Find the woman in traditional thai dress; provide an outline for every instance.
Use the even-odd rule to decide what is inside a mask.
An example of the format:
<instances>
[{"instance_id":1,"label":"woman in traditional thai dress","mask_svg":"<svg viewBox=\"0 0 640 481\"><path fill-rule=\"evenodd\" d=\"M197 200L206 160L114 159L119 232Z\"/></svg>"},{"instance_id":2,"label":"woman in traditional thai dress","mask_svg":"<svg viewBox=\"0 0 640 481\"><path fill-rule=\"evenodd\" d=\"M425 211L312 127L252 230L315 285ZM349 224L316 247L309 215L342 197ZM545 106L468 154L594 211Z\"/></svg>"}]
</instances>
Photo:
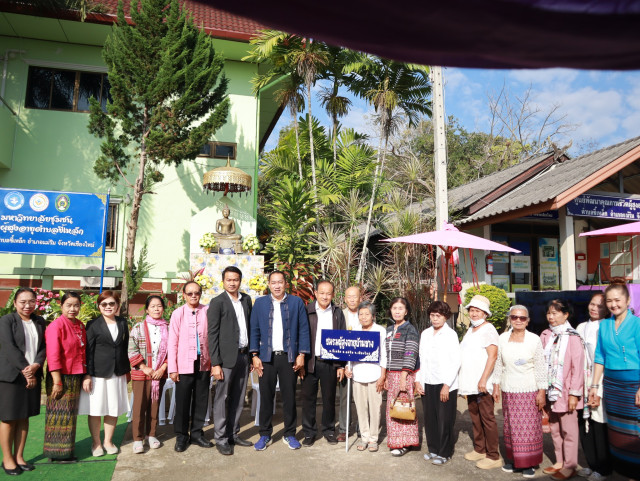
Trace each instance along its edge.
<instances>
[{"instance_id":1,"label":"woman in traditional thai dress","mask_svg":"<svg viewBox=\"0 0 640 481\"><path fill-rule=\"evenodd\" d=\"M447 464L453 455L454 447L454 438L453 431L457 410L458 375L460 366L460 348L457 333L446 323L451 315L450 305L441 301L433 301L427 311L432 325L421 333L419 349L420 369L416 376L416 391L422 395L425 429L428 451L424 456L425 460L440 466Z\"/></svg>"},{"instance_id":2,"label":"woman in traditional thai dress","mask_svg":"<svg viewBox=\"0 0 640 481\"><path fill-rule=\"evenodd\" d=\"M600 404L599 387L603 385L604 406L608 422L608 437L615 471L627 477L638 479L640 471L640 319L631 313L629 308L630 300L629 291L623 279L612 281L605 291L605 304L613 316L601 321L598 334L598 341L595 352L593 379L590 389L589 402L592 407L596 407Z\"/></svg>"},{"instance_id":3,"label":"woman in traditional thai dress","mask_svg":"<svg viewBox=\"0 0 640 481\"><path fill-rule=\"evenodd\" d=\"M380 325L375 323L375 307L370 301L364 301L358 307L358 315L361 326L359 330L380 333L380 358L378 363L366 362L355 362L352 367L347 367L345 371L346 376L353 379L353 390L358 418L361 440L357 447L358 451L363 451L367 449L371 452L378 452L378 442L380 423L380 410L382 403L382 393L384 389L386 358L386 350L384 345L386 330Z\"/></svg>"},{"instance_id":4,"label":"woman in traditional thai dress","mask_svg":"<svg viewBox=\"0 0 640 481\"><path fill-rule=\"evenodd\" d=\"M585 385L588 385L586 365L586 350L581 337L570 325L569 320L573 313L569 302L559 299L554 299L547 304L547 318L550 328L543 331L540 337L545 351L545 357L548 367L548 376L547 399L549 414L549 425L553 441L556 461L552 466L546 468L542 471L558 481L569 479L577 474L579 442L578 410L583 408L585 396Z\"/></svg>"},{"instance_id":5,"label":"woman in traditional thai dress","mask_svg":"<svg viewBox=\"0 0 640 481\"><path fill-rule=\"evenodd\" d=\"M509 316L511 329L500 335L498 343L498 355L493 374L493 396L495 402L499 402L501 397L504 422L503 431L506 459L502 470L506 472L519 472L526 478L535 478L535 469L543 460L542 410L546 404L547 370L542 343L539 337L526 329L530 319L528 309L521 305L515 305L510 308Z\"/></svg>"},{"instance_id":6,"label":"woman in traditional thai dress","mask_svg":"<svg viewBox=\"0 0 640 481\"><path fill-rule=\"evenodd\" d=\"M117 417L129 411L127 391L127 375L131 370L127 353L129 337L127 319L117 316L120 306L119 295L107 289L96 298L101 315L87 323L87 374L84 378L79 406L79 414L86 414L92 439L92 456L97 457L107 454L116 454L119 448L113 444L113 437L117 423ZM100 440L101 417L104 417L104 444Z\"/></svg>"},{"instance_id":7,"label":"woman in traditional thai dress","mask_svg":"<svg viewBox=\"0 0 640 481\"><path fill-rule=\"evenodd\" d=\"M578 414L581 445L589 467L578 471L579 476L587 478L591 481L603 481L612 471L612 461L609 446L606 417L602 404L593 408L586 404L583 412ZM592 296L588 306L589 320L578 325L576 329L584 341L587 348L587 360L589 372L593 372L593 367L600 323L608 314L603 293L598 292ZM602 385L597 388L598 396L602 396Z\"/></svg>"},{"instance_id":8,"label":"woman in traditional thai dress","mask_svg":"<svg viewBox=\"0 0 640 481\"><path fill-rule=\"evenodd\" d=\"M14 305L16 312L3 316L0 320L0 444L3 459L2 466L7 475L18 475L25 471L31 471L35 469L34 465L26 462L24 458L24 450L29 429L29 417L36 416L40 413L40 404L42 369L46 356L44 335L45 323L43 318L34 314L36 303L36 294L29 287L18 288L14 297Z\"/></svg>"},{"instance_id":9,"label":"woman in traditional thai dress","mask_svg":"<svg viewBox=\"0 0 640 481\"><path fill-rule=\"evenodd\" d=\"M47 394L45 422L44 447L44 456L55 462L69 463L78 461L74 455L78 406L83 377L86 372L86 333L84 325L77 317L80 311L81 303L80 295L75 292L68 292L61 297L61 307L62 315L53 321L45 331L47 362L46 390Z\"/></svg>"},{"instance_id":10,"label":"woman in traditional thai dress","mask_svg":"<svg viewBox=\"0 0 640 481\"><path fill-rule=\"evenodd\" d=\"M391 300L390 314L393 322L387 329L385 344L387 360L385 388L387 389L386 421L387 429L387 444L393 456L404 456L411 446L420 446L418 421L417 417L412 421L394 419L390 415L390 410L396 398L414 400L414 384L418 356L419 336L416 328L410 323L409 319L411 312L409 303L405 298L397 297Z\"/></svg>"},{"instance_id":11,"label":"woman in traditional thai dress","mask_svg":"<svg viewBox=\"0 0 640 481\"><path fill-rule=\"evenodd\" d=\"M130 334L128 354L130 363L132 367L132 388L134 397L132 415L133 453L144 453L143 441L147 438L150 449L157 449L162 445L156 437L160 399L167 374L168 323L163 319L165 304L161 296L151 295L146 300L145 307L147 315L145 319L133 326Z\"/></svg>"}]
</instances>

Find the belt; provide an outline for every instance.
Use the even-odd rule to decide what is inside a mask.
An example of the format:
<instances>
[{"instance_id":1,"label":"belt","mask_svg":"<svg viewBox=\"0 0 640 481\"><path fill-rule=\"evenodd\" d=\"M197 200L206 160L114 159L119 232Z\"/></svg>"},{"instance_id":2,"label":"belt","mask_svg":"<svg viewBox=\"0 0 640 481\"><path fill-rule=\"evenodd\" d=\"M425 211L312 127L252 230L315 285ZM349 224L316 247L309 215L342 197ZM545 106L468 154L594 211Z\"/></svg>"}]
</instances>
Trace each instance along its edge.
<instances>
[{"instance_id":1,"label":"belt","mask_svg":"<svg viewBox=\"0 0 640 481\"><path fill-rule=\"evenodd\" d=\"M247 354L248 352L248 347L242 347L244 348L239 348L238 352L240 353L238 354Z\"/></svg>"},{"instance_id":2,"label":"belt","mask_svg":"<svg viewBox=\"0 0 640 481\"><path fill-rule=\"evenodd\" d=\"M286 355L287 353L285 351L279 350L278 351L274 351L271 353L275 356L282 355Z\"/></svg>"}]
</instances>

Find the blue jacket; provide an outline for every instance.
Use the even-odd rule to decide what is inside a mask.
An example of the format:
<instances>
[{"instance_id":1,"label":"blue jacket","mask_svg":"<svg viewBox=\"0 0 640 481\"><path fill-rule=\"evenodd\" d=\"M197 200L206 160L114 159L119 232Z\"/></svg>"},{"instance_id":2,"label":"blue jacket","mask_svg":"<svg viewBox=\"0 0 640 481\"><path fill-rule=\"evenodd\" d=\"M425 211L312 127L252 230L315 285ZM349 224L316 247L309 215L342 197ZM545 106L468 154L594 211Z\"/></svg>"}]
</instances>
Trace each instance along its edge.
<instances>
[{"instance_id":1,"label":"blue jacket","mask_svg":"<svg viewBox=\"0 0 640 481\"><path fill-rule=\"evenodd\" d=\"M293 363L298 354L310 354L309 323L304 303L299 297L287 294L280 306L283 325L283 346L288 355L288 361ZM272 306L272 295L267 295L257 299L251 311L249 341L249 352L258 352L260 360L264 362L270 362L272 358L272 321L270 317ZM288 317L285 313L284 304L287 305Z\"/></svg>"}]
</instances>

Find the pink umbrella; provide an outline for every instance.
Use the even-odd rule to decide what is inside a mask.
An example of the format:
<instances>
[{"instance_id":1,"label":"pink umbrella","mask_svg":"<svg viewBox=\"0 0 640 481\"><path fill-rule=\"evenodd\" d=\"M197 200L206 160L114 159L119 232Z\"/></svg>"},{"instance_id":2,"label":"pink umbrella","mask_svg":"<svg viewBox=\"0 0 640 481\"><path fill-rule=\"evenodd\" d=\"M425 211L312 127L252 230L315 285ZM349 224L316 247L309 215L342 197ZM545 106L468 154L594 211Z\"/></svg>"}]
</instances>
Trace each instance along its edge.
<instances>
[{"instance_id":1,"label":"pink umbrella","mask_svg":"<svg viewBox=\"0 0 640 481\"><path fill-rule=\"evenodd\" d=\"M444 298L446 302L446 282L448 278L448 267L454 253L458 248L479 249L493 251L502 251L507 252L520 253L521 251L515 249L486 239L459 231L453 224L445 223L444 229L429 232L382 240L384 242L393 242L437 245L445 252L445 269L444 276L445 294ZM472 269L475 273L473 262L471 262Z\"/></svg>"},{"instance_id":2,"label":"pink umbrella","mask_svg":"<svg viewBox=\"0 0 640 481\"><path fill-rule=\"evenodd\" d=\"M633 222L631 223L625 224L607 228L600 229L582 233L578 234L581 236L592 236L615 235L640 235L640 222Z\"/></svg>"}]
</instances>

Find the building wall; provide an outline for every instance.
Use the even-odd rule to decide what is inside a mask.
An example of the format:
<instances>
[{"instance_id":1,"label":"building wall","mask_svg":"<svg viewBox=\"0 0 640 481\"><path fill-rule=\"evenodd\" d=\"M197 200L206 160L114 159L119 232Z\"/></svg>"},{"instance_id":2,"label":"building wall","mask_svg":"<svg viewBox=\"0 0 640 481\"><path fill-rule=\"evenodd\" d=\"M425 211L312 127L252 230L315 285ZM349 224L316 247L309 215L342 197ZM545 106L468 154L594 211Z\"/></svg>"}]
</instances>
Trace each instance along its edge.
<instances>
[{"instance_id":1,"label":"building wall","mask_svg":"<svg viewBox=\"0 0 640 481\"><path fill-rule=\"evenodd\" d=\"M12 122L6 107L0 107L0 186L10 188L72 191L81 192L106 192L110 185L93 174L93 164L99 153L100 140L87 132L88 113L28 109L24 106L29 64L80 70L106 70L99 47L0 36L0 52L15 50L8 60L4 98L15 112L15 135L5 135L5 127ZM226 163L220 159L197 158L194 162L188 161L177 167L163 167L164 181L154 188L156 195L148 195L143 198L137 241L138 251L146 241L149 249L149 260L154 266L150 276L159 278L189 269L192 217L201 216L201 222L214 228L216 219L221 216L221 194L207 195L202 192L202 177L205 172ZM231 165L243 169L256 179L257 102L251 91L250 80L255 71L255 65L230 60L225 63L225 74L230 80L228 93L231 101L231 109L226 125L218 131L212 140L237 143L237 159ZM81 268L90 262L85 258L0 254L0 277L5 277L15 267L38 267ZM117 250L106 254L106 264L122 268L125 243L125 222L131 212L126 195L132 190L122 183L112 188L111 196L122 201L119 209ZM238 227L242 235L254 234L256 225L252 215L257 197L256 188L247 196L233 196L232 206L244 220ZM206 210L209 215L202 218L201 212Z\"/></svg>"}]
</instances>

